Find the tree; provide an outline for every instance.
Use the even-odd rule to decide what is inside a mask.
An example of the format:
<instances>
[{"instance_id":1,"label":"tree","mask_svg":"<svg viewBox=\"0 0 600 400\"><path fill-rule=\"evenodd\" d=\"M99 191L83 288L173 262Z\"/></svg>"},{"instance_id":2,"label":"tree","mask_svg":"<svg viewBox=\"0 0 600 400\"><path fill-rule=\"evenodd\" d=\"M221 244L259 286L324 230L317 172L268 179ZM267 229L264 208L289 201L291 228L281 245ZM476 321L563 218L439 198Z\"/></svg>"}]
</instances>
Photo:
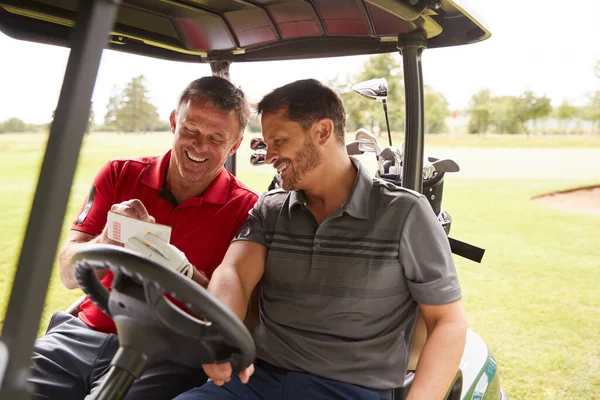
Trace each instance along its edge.
<instances>
[{"instance_id":1,"label":"tree","mask_svg":"<svg viewBox=\"0 0 600 400\"><path fill-rule=\"evenodd\" d=\"M425 133L440 133L446 130L445 120L450 114L448 101L442 93L435 91L429 87L425 87L424 102L424 117Z\"/></svg>"},{"instance_id":2,"label":"tree","mask_svg":"<svg viewBox=\"0 0 600 400\"><path fill-rule=\"evenodd\" d=\"M582 110L582 119L592 122L592 131L597 133L600 132L600 90L596 90L588 95L588 100L586 104Z\"/></svg>"},{"instance_id":3,"label":"tree","mask_svg":"<svg viewBox=\"0 0 600 400\"><path fill-rule=\"evenodd\" d=\"M18 118L14 117L7 120L2 123L0 123L0 133L8 132L24 132L27 130L27 126L24 121Z\"/></svg>"},{"instance_id":4,"label":"tree","mask_svg":"<svg viewBox=\"0 0 600 400\"><path fill-rule=\"evenodd\" d=\"M520 112L517 117L523 125L524 128L526 122L532 120L534 124L538 119L546 117L552 112L551 99L545 96L540 97L536 97L532 91L527 90L519 97L520 105Z\"/></svg>"},{"instance_id":5,"label":"tree","mask_svg":"<svg viewBox=\"0 0 600 400\"><path fill-rule=\"evenodd\" d=\"M141 75L132 79L121 93L115 93L109 99L107 107L107 112L105 116L105 124L109 129L113 128L127 132L136 132L153 130L157 126L161 125L156 107L150 101L148 91L144 85L145 79L143 75Z\"/></svg>"},{"instance_id":6,"label":"tree","mask_svg":"<svg viewBox=\"0 0 600 400\"><path fill-rule=\"evenodd\" d=\"M249 118L247 128L250 132L255 133L261 133L262 129L259 118L256 114L251 114Z\"/></svg>"},{"instance_id":7,"label":"tree","mask_svg":"<svg viewBox=\"0 0 600 400\"><path fill-rule=\"evenodd\" d=\"M578 108L569 104L568 101L564 100L559 107L554 110L554 114L556 118L559 122L561 130L565 131L565 122L574 118L578 113Z\"/></svg>"},{"instance_id":8,"label":"tree","mask_svg":"<svg viewBox=\"0 0 600 400\"><path fill-rule=\"evenodd\" d=\"M346 110L348 130L360 127L366 127L376 134L387 134L385 116L381 103L366 98L351 90L351 86L359 82L377 78L385 78L388 83L388 110L391 130L398 131L404 129L404 90L402 82L401 66L392 54L380 54L371 57L367 60L358 74L341 83L339 77L328 83L340 94Z\"/></svg>"},{"instance_id":9,"label":"tree","mask_svg":"<svg viewBox=\"0 0 600 400\"><path fill-rule=\"evenodd\" d=\"M523 132L524 130L523 122L519 116L522 111L522 104L521 99L515 96L499 96L497 97L493 97L490 102L490 121L497 133L505 133L514 134Z\"/></svg>"},{"instance_id":10,"label":"tree","mask_svg":"<svg viewBox=\"0 0 600 400\"><path fill-rule=\"evenodd\" d=\"M491 109L490 111L492 95L489 89L483 89L473 95L469 103L468 112L470 116L468 128L468 132L473 134L486 133L491 123Z\"/></svg>"},{"instance_id":11,"label":"tree","mask_svg":"<svg viewBox=\"0 0 600 400\"><path fill-rule=\"evenodd\" d=\"M119 93L118 88L114 86L106 108L107 110L104 117L104 125L103 129L112 131L114 130L118 130L117 123L117 112L120 107L121 103L121 93Z\"/></svg>"}]
</instances>

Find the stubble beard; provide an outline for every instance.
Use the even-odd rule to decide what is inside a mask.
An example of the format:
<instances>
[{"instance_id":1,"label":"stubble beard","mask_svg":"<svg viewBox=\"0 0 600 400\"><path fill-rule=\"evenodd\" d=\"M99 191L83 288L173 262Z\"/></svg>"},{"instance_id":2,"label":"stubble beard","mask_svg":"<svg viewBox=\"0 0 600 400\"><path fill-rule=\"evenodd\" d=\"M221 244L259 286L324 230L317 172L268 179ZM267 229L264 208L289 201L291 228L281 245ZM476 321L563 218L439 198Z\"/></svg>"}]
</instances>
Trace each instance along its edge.
<instances>
[{"instance_id":1,"label":"stubble beard","mask_svg":"<svg viewBox=\"0 0 600 400\"><path fill-rule=\"evenodd\" d=\"M282 181L282 188L287 191L295 190L300 180L321 164L322 160L315 145L307 136L301 150L297 152L289 168L293 168L292 174L286 179Z\"/></svg>"}]
</instances>

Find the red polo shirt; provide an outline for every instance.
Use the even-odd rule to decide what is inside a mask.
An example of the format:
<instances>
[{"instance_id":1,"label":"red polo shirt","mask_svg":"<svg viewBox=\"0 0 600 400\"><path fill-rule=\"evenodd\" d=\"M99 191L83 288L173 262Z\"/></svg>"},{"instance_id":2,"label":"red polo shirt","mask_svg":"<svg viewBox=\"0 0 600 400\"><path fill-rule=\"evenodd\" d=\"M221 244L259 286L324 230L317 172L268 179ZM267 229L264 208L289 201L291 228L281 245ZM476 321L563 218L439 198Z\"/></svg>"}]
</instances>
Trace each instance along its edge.
<instances>
[{"instance_id":1,"label":"red polo shirt","mask_svg":"<svg viewBox=\"0 0 600 400\"><path fill-rule=\"evenodd\" d=\"M148 157L137 159L118 159L107 162L96 175L90 192L77 218L72 225L72 229L98 236L103 230L107 220L107 214L113 204L133 199L139 199L158 223L172 226L171 243L186 254L188 259L197 269L203 271L209 279L222 260L230 243L247 217L249 211L257 200L257 195L241 183L224 168L203 194L190 199L174 208L170 202L158 196L170 161L170 151L159 157ZM109 333L116 333L114 322L86 298L81 307L79 318L95 329ZM109 272L103 277L102 282L107 288L111 287L113 275Z\"/></svg>"}]
</instances>

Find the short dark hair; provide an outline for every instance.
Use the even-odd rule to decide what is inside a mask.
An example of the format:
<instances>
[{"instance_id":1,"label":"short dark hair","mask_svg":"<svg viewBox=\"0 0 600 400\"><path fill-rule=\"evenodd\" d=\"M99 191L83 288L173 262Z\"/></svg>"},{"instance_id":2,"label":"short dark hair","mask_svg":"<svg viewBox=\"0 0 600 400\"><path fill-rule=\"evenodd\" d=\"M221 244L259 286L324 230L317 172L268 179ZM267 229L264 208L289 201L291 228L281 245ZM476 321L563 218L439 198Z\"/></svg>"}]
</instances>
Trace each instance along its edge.
<instances>
[{"instance_id":1,"label":"short dark hair","mask_svg":"<svg viewBox=\"0 0 600 400\"><path fill-rule=\"evenodd\" d=\"M333 121L336 137L339 143L344 144L344 139L346 116L343 104L337 93L329 87L314 79L305 79L296 81L280 87L267 94L257 105L257 113L261 115L278 113L285 108L287 118L300 124L306 132L319 119L328 118Z\"/></svg>"},{"instance_id":2,"label":"short dark hair","mask_svg":"<svg viewBox=\"0 0 600 400\"><path fill-rule=\"evenodd\" d=\"M250 107L243 91L224 78L216 76L207 76L192 81L181 93L177 101L177 111L183 103L189 100L204 100L210 105L225 111L234 111L238 116L240 127L240 137L243 132L248 122L250 114Z\"/></svg>"}]
</instances>

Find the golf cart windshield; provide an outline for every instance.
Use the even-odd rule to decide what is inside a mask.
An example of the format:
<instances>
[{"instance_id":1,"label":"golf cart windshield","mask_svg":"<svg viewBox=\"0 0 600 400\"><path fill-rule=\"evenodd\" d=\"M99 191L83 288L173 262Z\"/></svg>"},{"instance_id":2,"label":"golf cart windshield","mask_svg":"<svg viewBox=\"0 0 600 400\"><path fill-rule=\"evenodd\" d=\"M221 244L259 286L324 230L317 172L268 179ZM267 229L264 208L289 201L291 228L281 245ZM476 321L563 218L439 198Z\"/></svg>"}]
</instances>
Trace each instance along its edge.
<instances>
[{"instance_id":1,"label":"golf cart windshield","mask_svg":"<svg viewBox=\"0 0 600 400\"><path fill-rule=\"evenodd\" d=\"M403 186L417 190L421 190L423 163L423 90L420 55L423 49L469 44L487 39L491 33L461 7L466 1L434 0L96 0L0 0L0 32L17 39L70 47L71 51L59 100L52 126L29 221L18 264L0 341L0 398L28 398L26 384L33 342L36 335L82 141L88 120L89 106L103 48L170 60L210 63L213 73L227 76L230 62L281 60L402 52L406 95L406 112L403 177ZM226 163L229 170L235 173L235 157Z\"/></svg>"}]
</instances>

